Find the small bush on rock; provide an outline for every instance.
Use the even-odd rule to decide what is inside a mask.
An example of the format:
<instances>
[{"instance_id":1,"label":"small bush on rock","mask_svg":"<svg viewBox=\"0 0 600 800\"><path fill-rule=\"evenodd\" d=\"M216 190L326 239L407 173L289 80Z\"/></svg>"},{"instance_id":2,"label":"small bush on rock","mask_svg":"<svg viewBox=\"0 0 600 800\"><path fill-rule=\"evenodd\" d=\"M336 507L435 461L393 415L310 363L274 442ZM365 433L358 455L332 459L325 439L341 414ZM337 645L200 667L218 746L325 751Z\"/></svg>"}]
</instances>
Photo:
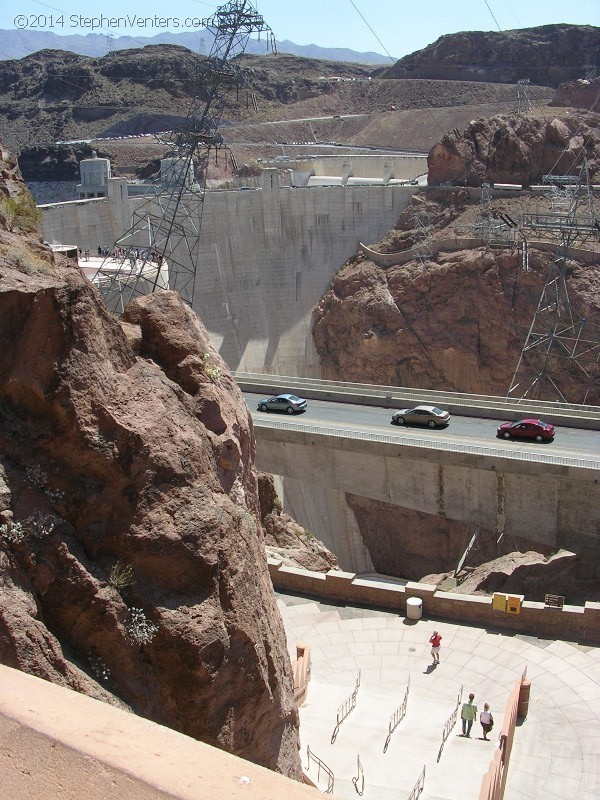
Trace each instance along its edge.
<instances>
[{"instance_id":1,"label":"small bush on rock","mask_svg":"<svg viewBox=\"0 0 600 800\"><path fill-rule=\"evenodd\" d=\"M133 570L131 566L118 561L112 567L109 575L108 582L114 589L123 589L130 585L133 581Z\"/></svg>"},{"instance_id":2,"label":"small bush on rock","mask_svg":"<svg viewBox=\"0 0 600 800\"><path fill-rule=\"evenodd\" d=\"M135 644L144 645L149 644L155 636L158 630L158 626L148 620L143 610L135 607L129 608L130 618L126 625L127 634L129 639Z\"/></svg>"}]
</instances>

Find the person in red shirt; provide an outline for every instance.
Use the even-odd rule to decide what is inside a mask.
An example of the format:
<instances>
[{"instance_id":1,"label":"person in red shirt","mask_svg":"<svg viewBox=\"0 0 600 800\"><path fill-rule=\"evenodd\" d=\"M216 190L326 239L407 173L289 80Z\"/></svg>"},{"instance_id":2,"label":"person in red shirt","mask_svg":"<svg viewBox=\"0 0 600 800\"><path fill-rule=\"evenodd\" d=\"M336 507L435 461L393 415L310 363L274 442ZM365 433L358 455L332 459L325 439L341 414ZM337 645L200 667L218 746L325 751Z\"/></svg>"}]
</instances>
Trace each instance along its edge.
<instances>
[{"instance_id":1,"label":"person in red shirt","mask_svg":"<svg viewBox=\"0 0 600 800\"><path fill-rule=\"evenodd\" d=\"M435 664L439 663L439 655L442 637L437 631L434 631L432 635L429 640L430 644L432 645L431 649L431 653L433 658L433 663Z\"/></svg>"}]
</instances>

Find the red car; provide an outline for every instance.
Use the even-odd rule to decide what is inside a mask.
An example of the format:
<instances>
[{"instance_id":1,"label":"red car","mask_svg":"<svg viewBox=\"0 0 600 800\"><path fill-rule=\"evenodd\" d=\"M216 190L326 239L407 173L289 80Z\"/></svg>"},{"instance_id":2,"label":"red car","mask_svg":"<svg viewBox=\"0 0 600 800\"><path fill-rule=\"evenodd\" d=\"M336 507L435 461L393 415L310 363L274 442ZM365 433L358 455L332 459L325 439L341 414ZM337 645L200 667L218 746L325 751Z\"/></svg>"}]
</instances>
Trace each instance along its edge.
<instances>
[{"instance_id":1,"label":"red car","mask_svg":"<svg viewBox=\"0 0 600 800\"><path fill-rule=\"evenodd\" d=\"M534 419L525 419L512 422L506 422L500 425L497 430L497 436L506 439L523 439L532 440L538 442L553 440L555 433L555 429L553 425Z\"/></svg>"}]
</instances>

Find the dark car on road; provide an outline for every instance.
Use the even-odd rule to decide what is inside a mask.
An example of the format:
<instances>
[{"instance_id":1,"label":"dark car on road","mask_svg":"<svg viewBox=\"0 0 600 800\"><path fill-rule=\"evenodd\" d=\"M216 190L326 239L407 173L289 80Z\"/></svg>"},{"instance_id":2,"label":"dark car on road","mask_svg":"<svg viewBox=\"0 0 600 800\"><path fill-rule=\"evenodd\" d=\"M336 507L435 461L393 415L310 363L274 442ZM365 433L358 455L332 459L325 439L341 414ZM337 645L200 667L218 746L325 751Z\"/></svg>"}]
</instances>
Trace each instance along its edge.
<instances>
[{"instance_id":1,"label":"dark car on road","mask_svg":"<svg viewBox=\"0 0 600 800\"><path fill-rule=\"evenodd\" d=\"M307 400L294 395L285 393L272 397L261 399L257 406L258 410L262 412L279 411L291 414L303 412L307 409Z\"/></svg>"},{"instance_id":2,"label":"dark car on road","mask_svg":"<svg viewBox=\"0 0 600 800\"><path fill-rule=\"evenodd\" d=\"M555 429L553 425L534 419L525 419L517 421L502 423L497 430L497 436L501 438L510 439L518 439L529 440L539 442L552 440L555 435Z\"/></svg>"},{"instance_id":3,"label":"dark car on road","mask_svg":"<svg viewBox=\"0 0 600 800\"><path fill-rule=\"evenodd\" d=\"M391 423L395 425L421 425L430 427L431 428L447 426L451 417L449 413L435 406L429 405L419 405L409 409L401 409L395 412L392 416Z\"/></svg>"}]
</instances>

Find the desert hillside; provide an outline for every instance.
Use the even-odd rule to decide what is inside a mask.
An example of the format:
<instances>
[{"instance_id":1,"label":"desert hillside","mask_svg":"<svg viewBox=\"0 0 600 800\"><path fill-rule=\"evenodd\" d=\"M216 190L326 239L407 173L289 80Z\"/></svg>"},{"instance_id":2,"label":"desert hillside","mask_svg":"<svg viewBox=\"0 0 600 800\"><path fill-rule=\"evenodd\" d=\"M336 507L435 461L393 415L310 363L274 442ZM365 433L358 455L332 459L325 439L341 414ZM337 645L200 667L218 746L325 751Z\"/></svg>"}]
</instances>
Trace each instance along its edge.
<instances>
[{"instance_id":1,"label":"desert hillside","mask_svg":"<svg viewBox=\"0 0 600 800\"><path fill-rule=\"evenodd\" d=\"M560 83L582 77L588 64L594 64L600 41L600 27L557 24L524 29L501 31L471 31L445 35L423 49L402 58L389 68L380 71L383 76L393 78L423 78L432 79L447 78L468 81L490 81L508 83L521 81L557 87Z\"/></svg>"}]
</instances>

